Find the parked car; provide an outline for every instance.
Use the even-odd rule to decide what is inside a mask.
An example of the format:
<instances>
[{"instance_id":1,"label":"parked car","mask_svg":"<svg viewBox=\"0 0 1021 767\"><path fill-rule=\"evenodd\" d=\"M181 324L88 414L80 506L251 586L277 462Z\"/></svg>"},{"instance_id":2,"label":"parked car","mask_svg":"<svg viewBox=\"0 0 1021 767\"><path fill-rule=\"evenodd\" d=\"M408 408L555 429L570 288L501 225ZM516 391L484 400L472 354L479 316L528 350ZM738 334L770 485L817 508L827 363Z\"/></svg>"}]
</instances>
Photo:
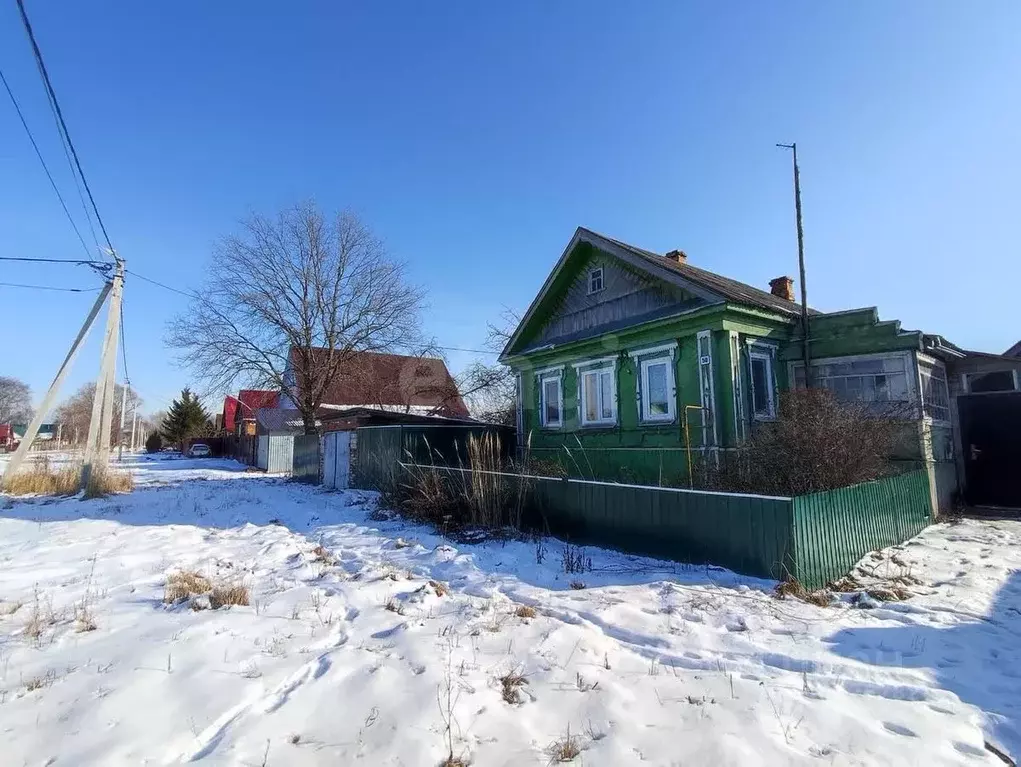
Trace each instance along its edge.
<instances>
[{"instance_id":1,"label":"parked car","mask_svg":"<svg viewBox=\"0 0 1021 767\"><path fill-rule=\"evenodd\" d=\"M189 457L197 458L198 457L207 457L211 456L211 450L209 446L203 443L194 443L189 449L188 453Z\"/></svg>"}]
</instances>

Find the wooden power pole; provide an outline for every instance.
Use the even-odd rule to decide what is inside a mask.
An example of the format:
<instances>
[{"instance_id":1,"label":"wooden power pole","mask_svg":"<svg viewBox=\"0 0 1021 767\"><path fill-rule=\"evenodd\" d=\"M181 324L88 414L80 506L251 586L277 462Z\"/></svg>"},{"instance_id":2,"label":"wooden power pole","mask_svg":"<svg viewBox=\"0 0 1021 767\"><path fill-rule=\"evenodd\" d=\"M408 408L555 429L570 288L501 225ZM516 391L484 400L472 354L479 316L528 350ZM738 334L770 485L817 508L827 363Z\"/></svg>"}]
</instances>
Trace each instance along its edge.
<instances>
[{"instance_id":1,"label":"wooden power pole","mask_svg":"<svg viewBox=\"0 0 1021 767\"><path fill-rule=\"evenodd\" d=\"M809 344L809 325L805 260L804 255L804 241L799 166L797 158L797 146L795 142L791 144L777 144L778 147L792 149L798 250L801 303L801 320L803 340L803 353L806 388L812 388L812 377Z\"/></svg>"},{"instance_id":2,"label":"wooden power pole","mask_svg":"<svg viewBox=\"0 0 1021 767\"><path fill-rule=\"evenodd\" d=\"M116 263L112 281L106 327L101 353L100 374L97 380L89 429L85 450L81 482L82 490L86 487L95 466L105 467L109 459L115 382L116 356L118 346L120 317L124 275L124 260L115 254Z\"/></svg>"}]
</instances>

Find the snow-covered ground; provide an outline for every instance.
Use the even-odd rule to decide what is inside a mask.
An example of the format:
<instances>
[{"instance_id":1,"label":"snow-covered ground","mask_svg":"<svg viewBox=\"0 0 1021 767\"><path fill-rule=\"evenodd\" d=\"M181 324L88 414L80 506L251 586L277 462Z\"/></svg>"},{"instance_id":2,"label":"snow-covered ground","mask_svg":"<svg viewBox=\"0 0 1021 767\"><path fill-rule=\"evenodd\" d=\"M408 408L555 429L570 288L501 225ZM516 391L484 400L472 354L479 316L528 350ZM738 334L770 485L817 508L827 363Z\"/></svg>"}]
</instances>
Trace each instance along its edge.
<instances>
[{"instance_id":1,"label":"snow-covered ground","mask_svg":"<svg viewBox=\"0 0 1021 767\"><path fill-rule=\"evenodd\" d=\"M880 575L907 575L919 581L905 602L823 608L770 596L773 584L714 569L691 568L587 548L580 555L583 572L565 573L564 561L578 557L557 541L456 544L378 512L370 493L331 493L250 473L231 461L130 459L137 489L128 495L93 501L0 499L0 765L155 765L197 761L220 765L437 765L447 754L448 723L453 752L476 765L550 764L550 746L571 734L586 765L1003 764L983 744L988 740L1017 758L1021 742L1021 523L995 522L935 526L911 542L864 561ZM167 576L184 568L251 591L251 605L201 611L162 602ZM80 632L83 606L95 629Z\"/></svg>"}]
</instances>

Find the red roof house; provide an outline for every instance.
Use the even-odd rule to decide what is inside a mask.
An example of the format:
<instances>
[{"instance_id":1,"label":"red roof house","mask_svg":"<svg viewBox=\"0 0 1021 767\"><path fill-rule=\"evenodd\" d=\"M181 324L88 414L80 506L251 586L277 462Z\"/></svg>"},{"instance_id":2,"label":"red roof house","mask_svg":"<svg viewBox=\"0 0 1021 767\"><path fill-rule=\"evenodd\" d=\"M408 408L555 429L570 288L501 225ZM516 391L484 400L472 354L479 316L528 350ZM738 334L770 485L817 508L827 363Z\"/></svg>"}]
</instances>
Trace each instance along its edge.
<instances>
[{"instance_id":1,"label":"red roof house","mask_svg":"<svg viewBox=\"0 0 1021 767\"><path fill-rule=\"evenodd\" d=\"M435 415L454 418L468 418L468 410L443 360L437 358L399 355L370 352L359 352L348 360L327 387L322 400L322 407L362 407L424 415ZM288 364L290 376L298 365L297 351L292 347ZM329 355L329 349L314 349L314 354Z\"/></svg>"},{"instance_id":2,"label":"red roof house","mask_svg":"<svg viewBox=\"0 0 1021 767\"><path fill-rule=\"evenodd\" d=\"M224 399L223 422L225 431L233 435L244 422L254 423L257 411L261 408L274 408L279 407L280 393L272 390L241 390L237 397L229 395ZM250 433L254 434L254 428Z\"/></svg>"}]
</instances>

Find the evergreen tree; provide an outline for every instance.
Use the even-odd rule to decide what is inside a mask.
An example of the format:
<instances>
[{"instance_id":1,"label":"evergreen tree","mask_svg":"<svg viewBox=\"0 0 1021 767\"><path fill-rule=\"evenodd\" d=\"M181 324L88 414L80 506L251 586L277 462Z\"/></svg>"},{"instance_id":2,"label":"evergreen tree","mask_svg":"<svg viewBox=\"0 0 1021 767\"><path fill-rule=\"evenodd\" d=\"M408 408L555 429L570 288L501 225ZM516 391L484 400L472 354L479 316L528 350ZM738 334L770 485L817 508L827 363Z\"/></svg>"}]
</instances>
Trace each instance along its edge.
<instances>
[{"instance_id":1,"label":"evergreen tree","mask_svg":"<svg viewBox=\"0 0 1021 767\"><path fill-rule=\"evenodd\" d=\"M186 387L182 391L180 399L175 399L161 426L162 435L168 442L181 446L186 440L208 433L210 418L197 396Z\"/></svg>"},{"instance_id":2,"label":"evergreen tree","mask_svg":"<svg viewBox=\"0 0 1021 767\"><path fill-rule=\"evenodd\" d=\"M145 442L145 448L148 453L158 453L162 449L163 441L159 431L155 431L149 435Z\"/></svg>"}]
</instances>

